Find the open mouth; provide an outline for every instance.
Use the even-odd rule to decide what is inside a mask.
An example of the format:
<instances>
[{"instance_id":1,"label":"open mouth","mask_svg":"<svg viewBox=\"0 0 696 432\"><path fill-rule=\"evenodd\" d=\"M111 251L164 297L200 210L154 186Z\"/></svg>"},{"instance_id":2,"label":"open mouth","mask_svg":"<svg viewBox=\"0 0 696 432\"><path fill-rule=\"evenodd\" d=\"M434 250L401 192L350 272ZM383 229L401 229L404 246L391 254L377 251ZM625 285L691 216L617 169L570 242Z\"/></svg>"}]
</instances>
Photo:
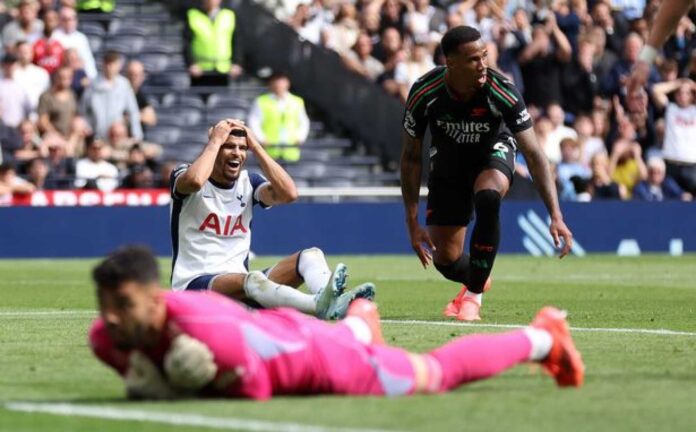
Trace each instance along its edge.
<instances>
[{"instance_id":1,"label":"open mouth","mask_svg":"<svg viewBox=\"0 0 696 432\"><path fill-rule=\"evenodd\" d=\"M233 169L238 169L241 165L241 161L237 160L234 160L227 162L227 166Z\"/></svg>"}]
</instances>

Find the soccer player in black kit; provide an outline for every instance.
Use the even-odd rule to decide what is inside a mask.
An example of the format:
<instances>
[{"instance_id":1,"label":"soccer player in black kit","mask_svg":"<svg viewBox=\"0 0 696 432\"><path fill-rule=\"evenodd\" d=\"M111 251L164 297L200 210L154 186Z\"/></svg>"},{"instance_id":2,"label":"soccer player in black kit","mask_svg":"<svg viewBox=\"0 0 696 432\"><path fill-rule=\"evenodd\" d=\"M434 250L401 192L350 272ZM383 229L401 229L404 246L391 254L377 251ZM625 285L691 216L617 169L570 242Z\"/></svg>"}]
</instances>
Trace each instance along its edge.
<instances>
[{"instance_id":1,"label":"soccer player in black kit","mask_svg":"<svg viewBox=\"0 0 696 432\"><path fill-rule=\"evenodd\" d=\"M481 294L490 287L490 275L500 240L499 212L501 201L510 187L514 171L515 153L518 147L525 157L531 173L551 218L550 233L563 258L572 248L572 233L565 225L559 206L555 187L546 157L537 141L530 117L520 94L511 82L498 72L487 67L487 51L478 31L472 27L460 26L448 30L441 43L447 66L436 67L418 80L410 90L403 121L405 133L401 164L401 185L411 245L425 268L432 262L444 278L464 284L461 291L445 308L444 314L465 321L480 320ZM422 147L424 132L429 125L432 136L428 184L429 190L426 215L427 231L418 223L418 203L422 164ZM467 227L475 210L476 216L468 254L463 252Z\"/></svg>"}]
</instances>

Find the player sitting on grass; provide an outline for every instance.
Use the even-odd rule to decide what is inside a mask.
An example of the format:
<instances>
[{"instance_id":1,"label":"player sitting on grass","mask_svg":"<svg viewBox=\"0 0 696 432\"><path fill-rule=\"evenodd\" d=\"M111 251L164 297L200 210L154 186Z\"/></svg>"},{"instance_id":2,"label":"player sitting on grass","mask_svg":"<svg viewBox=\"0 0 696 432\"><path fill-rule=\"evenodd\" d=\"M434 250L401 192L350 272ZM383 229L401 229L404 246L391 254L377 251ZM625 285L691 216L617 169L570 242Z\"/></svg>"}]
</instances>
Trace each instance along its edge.
<instances>
[{"instance_id":1,"label":"player sitting on grass","mask_svg":"<svg viewBox=\"0 0 696 432\"><path fill-rule=\"evenodd\" d=\"M563 312L551 307L542 309L529 327L499 334L486 334L460 337L426 354L417 354L383 344L376 305L360 298L351 304L347 318L335 324L329 324L289 309L251 310L214 292L179 292L162 290L159 285L159 273L156 260L146 248L130 247L115 252L98 265L93 272L101 317L92 326L89 337L92 348L97 357L117 371L124 379L128 396L134 398L167 398L201 396L216 396L264 399L283 394L327 394L399 396L420 393L438 393L452 390L466 383L494 376L516 365L530 361L540 363L560 386L579 386L583 383L584 365L575 347Z\"/></svg>"},{"instance_id":2,"label":"player sitting on grass","mask_svg":"<svg viewBox=\"0 0 696 432\"><path fill-rule=\"evenodd\" d=\"M342 318L353 298L362 297L372 299L375 293L374 284L364 284L344 293L347 268L339 263L333 277L321 249L315 248L305 249L285 258L264 272L248 272L248 259L250 250L252 210L256 203L265 208L294 201L297 197L296 185L286 171L270 157L244 124L239 120L227 119L219 122L209 133L209 140L201 154L192 164L183 164L173 171L171 178L171 234L173 250L172 285L174 290L213 290L240 300L252 300L264 307L288 306L323 319ZM265 176L243 170L249 151L254 153ZM294 289L304 282L311 294L306 294Z\"/></svg>"}]
</instances>

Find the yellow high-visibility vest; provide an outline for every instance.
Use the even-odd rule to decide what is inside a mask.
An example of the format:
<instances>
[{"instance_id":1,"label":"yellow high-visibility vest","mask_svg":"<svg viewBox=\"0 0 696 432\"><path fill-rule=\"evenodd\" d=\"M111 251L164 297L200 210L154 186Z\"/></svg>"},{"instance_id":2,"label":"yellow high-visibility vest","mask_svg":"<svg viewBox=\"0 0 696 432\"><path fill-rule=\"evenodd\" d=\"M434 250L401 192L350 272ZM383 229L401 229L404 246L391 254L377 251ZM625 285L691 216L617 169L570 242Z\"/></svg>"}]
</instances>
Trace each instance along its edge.
<instances>
[{"instance_id":1,"label":"yellow high-visibility vest","mask_svg":"<svg viewBox=\"0 0 696 432\"><path fill-rule=\"evenodd\" d=\"M78 0L77 5L77 10L100 10L105 13L109 13L114 10L115 0Z\"/></svg>"},{"instance_id":2,"label":"yellow high-visibility vest","mask_svg":"<svg viewBox=\"0 0 696 432\"><path fill-rule=\"evenodd\" d=\"M280 159L293 162L300 160L300 149L296 146L300 145L300 135L301 117L305 109L303 98L290 94L286 96L284 109L281 109L281 104L274 95L268 93L258 97L257 101L262 115L261 128L266 140L268 154L275 159ZM288 146L276 146L279 144Z\"/></svg>"},{"instance_id":3,"label":"yellow high-visibility vest","mask_svg":"<svg viewBox=\"0 0 696 432\"><path fill-rule=\"evenodd\" d=\"M212 21L202 10L192 8L187 11L188 24L193 34L191 45L193 60L202 70L207 72L214 71L221 73L230 73L232 62L232 40L236 24L236 14L230 9L221 9Z\"/></svg>"}]
</instances>

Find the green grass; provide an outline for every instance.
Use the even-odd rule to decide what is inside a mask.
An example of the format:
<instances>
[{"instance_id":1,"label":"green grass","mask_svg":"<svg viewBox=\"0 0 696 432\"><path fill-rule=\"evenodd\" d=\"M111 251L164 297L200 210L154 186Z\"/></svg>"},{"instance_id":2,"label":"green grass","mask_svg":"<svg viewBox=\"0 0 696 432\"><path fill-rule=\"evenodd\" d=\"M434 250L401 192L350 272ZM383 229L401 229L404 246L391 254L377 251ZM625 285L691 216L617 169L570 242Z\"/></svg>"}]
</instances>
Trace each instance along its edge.
<instances>
[{"instance_id":1,"label":"green grass","mask_svg":"<svg viewBox=\"0 0 696 432\"><path fill-rule=\"evenodd\" d=\"M137 403L124 401L121 381L91 356L85 338L91 319L89 313L71 313L76 310L92 311L95 303L89 280L90 260L27 260L0 262L0 431L98 431L212 430L205 428L178 427L161 424L15 412L2 408L7 401L62 402L152 411L293 423L339 428L376 428L393 430L552 431L696 431L696 336L674 336L619 332L576 332L574 336L587 364L586 386L579 390L558 390L549 378L522 366L490 380L466 386L451 394L395 399L334 397L279 398L263 403L219 400L166 403ZM495 265L493 290L484 297L484 324L526 324L543 304L554 304L568 310L573 327L594 328L662 329L696 332L696 256L623 258L600 256L559 260L502 255ZM351 269L351 284L372 280L378 284L378 300L383 318L398 320L442 320L440 310L459 288L443 279L433 270L423 271L414 257L379 257L330 257L332 265L343 259ZM458 335L497 329L388 323L383 326L387 340L412 350L427 350ZM9 315L16 311L66 310L64 315ZM258 269L274 261L266 257L252 264Z\"/></svg>"}]
</instances>

